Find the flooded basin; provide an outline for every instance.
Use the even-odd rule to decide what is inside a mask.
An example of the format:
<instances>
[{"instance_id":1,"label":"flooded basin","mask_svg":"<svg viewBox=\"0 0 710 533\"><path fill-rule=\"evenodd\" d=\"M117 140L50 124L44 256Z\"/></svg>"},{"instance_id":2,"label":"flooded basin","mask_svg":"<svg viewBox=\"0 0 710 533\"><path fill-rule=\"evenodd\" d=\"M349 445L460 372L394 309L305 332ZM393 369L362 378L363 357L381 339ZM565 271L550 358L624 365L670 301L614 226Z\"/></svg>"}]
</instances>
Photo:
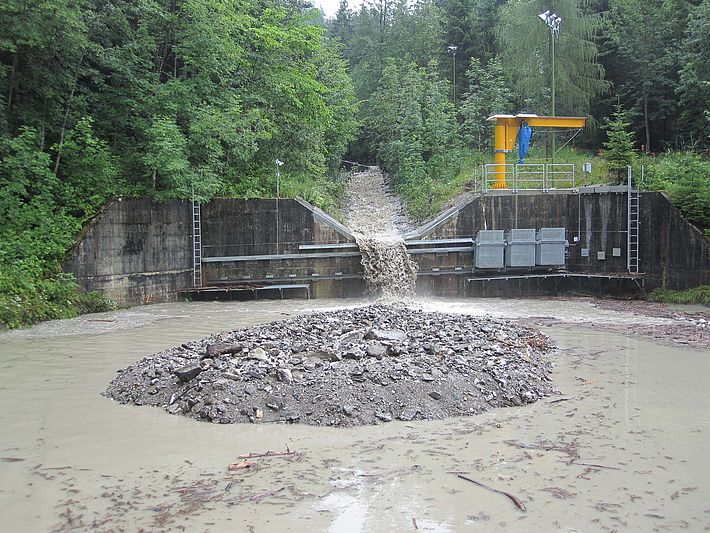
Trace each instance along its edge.
<instances>
[{"instance_id":1,"label":"flooded basin","mask_svg":"<svg viewBox=\"0 0 710 533\"><path fill-rule=\"evenodd\" d=\"M349 305L365 305L364 301L304 301L165 304L50 323L0 335L0 507L5 531L284 531L302 528L317 531L701 531L710 527L709 487L710 463L705 452L710 423L707 379L710 369L708 351L661 343L633 333L659 327L672 328L679 318L646 316L603 308L586 299L573 300L428 300L417 303L427 309L503 317L537 325L558 343L553 381L560 394L528 406L499 409L481 415L437 421L391 422L364 428L321 428L297 425L218 425L169 415L160 409L119 405L100 395L118 369L159 350L216 332L283 318L310 310ZM269 450L285 455L250 458L250 468L228 471L241 455ZM511 498L461 478L459 474L514 497L526 508L522 512Z\"/></svg>"}]
</instances>

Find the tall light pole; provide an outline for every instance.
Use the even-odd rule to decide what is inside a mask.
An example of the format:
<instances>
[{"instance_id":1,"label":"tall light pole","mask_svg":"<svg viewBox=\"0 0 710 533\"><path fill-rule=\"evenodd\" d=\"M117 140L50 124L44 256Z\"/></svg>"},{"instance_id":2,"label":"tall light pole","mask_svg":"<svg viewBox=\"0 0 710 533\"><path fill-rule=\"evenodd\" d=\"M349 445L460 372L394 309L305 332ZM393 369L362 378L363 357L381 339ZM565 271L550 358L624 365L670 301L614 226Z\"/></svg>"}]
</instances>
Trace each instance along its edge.
<instances>
[{"instance_id":1,"label":"tall light pole","mask_svg":"<svg viewBox=\"0 0 710 533\"><path fill-rule=\"evenodd\" d=\"M556 116L555 103L555 41L559 36L560 26L563 19L548 10L538 15L541 20L546 23L550 30L551 50L551 110L552 116Z\"/></svg>"},{"instance_id":2,"label":"tall light pole","mask_svg":"<svg viewBox=\"0 0 710 533\"><path fill-rule=\"evenodd\" d=\"M556 100L555 77L555 41L559 38L559 34L562 18L549 10L544 11L537 16L547 25L550 30L551 64L551 115L556 117L555 98ZM552 160L553 166L556 147L556 140L553 131L551 140L552 156ZM554 167L553 168L552 184L554 187Z\"/></svg>"},{"instance_id":3,"label":"tall light pole","mask_svg":"<svg viewBox=\"0 0 710 533\"><path fill-rule=\"evenodd\" d=\"M283 164L283 162L276 158L275 163L276 187L276 254L279 255L280 225L279 206L280 190L280 168Z\"/></svg>"},{"instance_id":4,"label":"tall light pole","mask_svg":"<svg viewBox=\"0 0 710 533\"><path fill-rule=\"evenodd\" d=\"M456 104L456 53L458 47L453 45L448 45L448 51L452 53L453 57L453 100L455 106Z\"/></svg>"}]
</instances>

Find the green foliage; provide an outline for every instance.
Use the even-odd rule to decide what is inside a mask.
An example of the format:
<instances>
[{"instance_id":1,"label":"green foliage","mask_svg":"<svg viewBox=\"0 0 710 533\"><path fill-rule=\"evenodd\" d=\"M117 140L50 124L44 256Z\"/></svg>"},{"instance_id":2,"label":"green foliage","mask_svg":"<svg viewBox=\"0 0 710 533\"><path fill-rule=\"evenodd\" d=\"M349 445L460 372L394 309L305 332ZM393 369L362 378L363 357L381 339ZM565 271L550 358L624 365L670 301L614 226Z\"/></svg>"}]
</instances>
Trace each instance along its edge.
<instances>
[{"instance_id":1,"label":"green foliage","mask_svg":"<svg viewBox=\"0 0 710 533\"><path fill-rule=\"evenodd\" d=\"M617 183L624 183L627 177L628 167L634 164L636 158L633 146L633 136L629 131L630 124L627 120L621 105L617 104L611 118L607 122L605 129L607 133L608 140L603 143L606 150L603 154L604 159L607 160L609 173Z\"/></svg>"},{"instance_id":2,"label":"green foliage","mask_svg":"<svg viewBox=\"0 0 710 533\"><path fill-rule=\"evenodd\" d=\"M129 190L162 198L189 198L193 193L203 201L224 190L252 189L248 182L255 176L266 193L275 192L271 169L276 158L286 162L283 173L308 174L316 180L335 170L356 129L353 87L338 49L323 37L324 31L304 4L291 4L260 0L248 3L231 0L163 0L135 2L94 2L9 0L0 7L0 90L4 100L0 110L0 131L15 137L25 125L35 128L41 148L52 147L55 173L66 186L68 200L81 185L96 192L88 205L74 205L70 211L80 217L92 210L101 197Z\"/></svg>"},{"instance_id":3,"label":"green foliage","mask_svg":"<svg viewBox=\"0 0 710 533\"><path fill-rule=\"evenodd\" d=\"M617 90L621 96L624 107L631 112L630 118L633 122L633 131L641 133L645 150L650 151L675 140L676 135L685 136L683 132L672 132L673 126L682 108L678 104L675 92L678 82L678 73L681 68L680 59L681 46L691 3L682 0L610 0L605 36L606 55Z\"/></svg>"},{"instance_id":4,"label":"green foliage","mask_svg":"<svg viewBox=\"0 0 710 533\"><path fill-rule=\"evenodd\" d=\"M145 131L145 135L147 140L145 153L141 156L143 163L149 170L152 176L152 186L154 190L162 189L166 189L172 192L178 197L187 198L191 197L191 185L193 181L193 170L188 159L187 148L187 140L176 123L174 118L165 116L155 116Z\"/></svg>"},{"instance_id":5,"label":"green foliage","mask_svg":"<svg viewBox=\"0 0 710 533\"><path fill-rule=\"evenodd\" d=\"M678 152L671 152L660 157L655 158L647 164L646 180L644 184L645 189L658 190L667 192L684 217L705 232L706 236L710 236L710 162L708 158L698 154Z\"/></svg>"},{"instance_id":6,"label":"green foliage","mask_svg":"<svg viewBox=\"0 0 710 533\"><path fill-rule=\"evenodd\" d=\"M514 0L503 5L497 30L500 46L500 57L504 69L510 78L517 108L540 114L550 114L551 60L551 33L548 27L538 18L538 14L550 8L563 19L559 36L555 42L556 115L561 116L585 116L589 114L592 100L609 90L610 84L604 77L604 68L597 62L598 52L595 37L601 31L602 20L599 14L590 14L586 7L588 3L575 0L557 0L552 7L546 0L527 1Z\"/></svg>"},{"instance_id":7,"label":"green foliage","mask_svg":"<svg viewBox=\"0 0 710 533\"><path fill-rule=\"evenodd\" d=\"M682 67L679 73L679 83L675 90L680 97L680 112L677 122L677 131L681 132L686 141L691 146L705 147L710 146L710 26L710 1L704 0L699 5L692 7L688 19L688 29L681 48L681 60Z\"/></svg>"},{"instance_id":8,"label":"green foliage","mask_svg":"<svg viewBox=\"0 0 710 533\"><path fill-rule=\"evenodd\" d=\"M81 313L108 311L116 308L115 303L96 292L84 292L78 286L72 275L63 274L47 277L43 272L43 266L40 262L31 260L21 260L0 271L0 328L15 328L45 320L75 317Z\"/></svg>"},{"instance_id":9,"label":"green foliage","mask_svg":"<svg viewBox=\"0 0 710 533\"><path fill-rule=\"evenodd\" d=\"M675 304L697 304L710 306L710 285L704 285L680 291L661 289L654 290L650 295L650 299L657 302Z\"/></svg>"},{"instance_id":10,"label":"green foliage","mask_svg":"<svg viewBox=\"0 0 710 533\"><path fill-rule=\"evenodd\" d=\"M73 129L68 132L62 145L55 145L52 149L55 153L55 164L61 184L58 200L66 212L82 220L93 216L98 208L109 199L122 191L122 184L118 179L119 170L117 159L112 153L104 140L97 138L93 130L93 119L89 117L82 117Z\"/></svg>"},{"instance_id":11,"label":"green foliage","mask_svg":"<svg viewBox=\"0 0 710 533\"><path fill-rule=\"evenodd\" d=\"M101 168L111 177L110 161L102 157L105 148L90 135L90 123L86 122L68 137L64 147L66 157L76 169L92 169L98 173L86 177L88 183L81 188L78 173L76 182L64 183L50 171L51 157L40 149L37 133L33 129L23 128L17 137L0 136L0 262L3 266L0 270L0 327L17 327L42 320L74 316L80 312L89 312L111 308L111 302L99 295L82 293L71 275L61 273L60 264L81 226L82 219L72 215L68 210L79 210L83 214L91 212L93 194L100 194L100 189L91 191L92 177L100 175Z\"/></svg>"},{"instance_id":12,"label":"green foliage","mask_svg":"<svg viewBox=\"0 0 710 533\"><path fill-rule=\"evenodd\" d=\"M331 213L337 214L345 191L346 185L346 181L337 181L326 178L316 181L306 176L299 177L291 177L283 182L281 186L282 197L291 198L300 197L312 204L322 209Z\"/></svg>"},{"instance_id":13,"label":"green foliage","mask_svg":"<svg viewBox=\"0 0 710 533\"><path fill-rule=\"evenodd\" d=\"M362 105L369 146L390 176L395 188L405 200L412 216L421 219L431 214L435 208L433 192L438 183L450 180L459 172L460 160L457 152L460 148L460 136L453 105L448 98L448 85L436 76L437 66L434 62L426 68L418 67L414 64L389 60L384 69L381 83L370 99Z\"/></svg>"},{"instance_id":14,"label":"green foliage","mask_svg":"<svg viewBox=\"0 0 710 533\"><path fill-rule=\"evenodd\" d=\"M495 114L508 114L512 108L512 93L507 89L504 72L498 60L492 60L485 69L477 58L472 58L466 74L469 89L465 94L459 112L463 119L462 130L464 142L477 150L483 150L490 149L493 144L495 123L486 121L488 117Z\"/></svg>"},{"instance_id":15,"label":"green foliage","mask_svg":"<svg viewBox=\"0 0 710 533\"><path fill-rule=\"evenodd\" d=\"M6 264L26 258L36 258L44 262L49 269L57 269L63 252L72 244L72 234L80 228L80 222L68 215L57 202L61 183L49 169L50 157L39 149L37 135L34 130L25 128L16 138L0 137L0 262Z\"/></svg>"}]
</instances>

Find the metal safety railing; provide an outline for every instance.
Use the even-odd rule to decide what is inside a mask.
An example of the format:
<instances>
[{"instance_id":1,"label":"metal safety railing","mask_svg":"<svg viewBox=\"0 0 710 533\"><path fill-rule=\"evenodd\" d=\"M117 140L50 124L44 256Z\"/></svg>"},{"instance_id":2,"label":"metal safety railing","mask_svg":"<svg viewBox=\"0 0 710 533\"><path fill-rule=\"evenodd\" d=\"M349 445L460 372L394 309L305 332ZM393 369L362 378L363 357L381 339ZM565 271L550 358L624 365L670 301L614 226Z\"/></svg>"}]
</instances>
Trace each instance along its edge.
<instances>
[{"instance_id":1,"label":"metal safety railing","mask_svg":"<svg viewBox=\"0 0 710 533\"><path fill-rule=\"evenodd\" d=\"M529 190L548 191L552 189L572 189L576 187L575 174L575 165L566 163L542 163L508 164L502 165L493 163L482 165L481 172L481 186L483 192L496 189L506 189L515 192L522 190ZM504 187L499 184L505 183Z\"/></svg>"}]
</instances>

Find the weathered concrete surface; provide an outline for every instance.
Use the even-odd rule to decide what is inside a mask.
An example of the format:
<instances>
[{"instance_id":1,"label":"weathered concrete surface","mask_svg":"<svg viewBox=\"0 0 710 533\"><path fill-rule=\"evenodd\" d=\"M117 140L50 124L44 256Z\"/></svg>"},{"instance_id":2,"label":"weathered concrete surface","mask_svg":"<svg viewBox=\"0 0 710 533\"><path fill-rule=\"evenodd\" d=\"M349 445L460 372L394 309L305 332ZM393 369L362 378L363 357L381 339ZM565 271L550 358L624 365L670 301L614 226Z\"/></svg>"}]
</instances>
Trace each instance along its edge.
<instances>
[{"instance_id":1,"label":"weathered concrete surface","mask_svg":"<svg viewBox=\"0 0 710 533\"><path fill-rule=\"evenodd\" d=\"M112 202L87 226L79 243L71 253L64 270L75 273L80 284L88 290L99 290L123 305L175 300L178 291L192 286L192 232L190 203L174 201L158 205L147 199L126 199ZM481 229L566 227L569 244L567 267L570 272L621 274L626 272L626 193L586 193L558 192L545 194L499 194L475 198L461 209L450 212L441 223L417 234L415 239L472 238ZM328 243L341 245L354 242L349 231L303 201L281 199L279 203L279 252L286 258L207 262L203 266L204 286L237 283L310 283L312 298L358 296L363 293L362 268L357 248L331 248L332 257L311 256L325 251L299 250L299 244ZM710 245L698 229L684 221L670 201L661 193L641 193L640 270L646 273L645 289L660 287L679 289L710 283ZM442 251L412 255L419 266L417 293L428 295L472 295L507 296L553 294L559 291L601 294L636 291L626 280L541 279L509 282L502 289L503 281L467 283L472 274L473 256L470 252ZM254 200L216 199L202 207L204 258L275 254L276 250L276 200Z\"/></svg>"},{"instance_id":2,"label":"weathered concrete surface","mask_svg":"<svg viewBox=\"0 0 710 533\"><path fill-rule=\"evenodd\" d=\"M558 192L545 194L514 194L485 196L476 198L427 234L425 239L472 237L480 229L496 229L556 227L565 227L570 244L567 268L572 272L622 273L627 271L627 195L623 193L586 193ZM640 270L646 273L646 288L664 287L678 289L710 283L710 244L695 227L685 221L667 198L661 193L650 192L640 194ZM588 256L582 256L583 249L588 250ZM598 252L604 252L604 258L600 260ZM620 255L613 256L616 247Z\"/></svg>"},{"instance_id":3,"label":"weathered concrete surface","mask_svg":"<svg viewBox=\"0 0 710 533\"><path fill-rule=\"evenodd\" d=\"M192 214L190 202L174 201L159 203L143 198L113 201L87 225L64 267L65 271L74 273L80 285L87 290L99 290L122 305L175 301L179 291L192 287ZM283 260L258 260L238 263L232 262L205 263L203 270L203 285L226 283L242 280L270 283L281 277L293 283L312 282L311 296L316 297L362 295L361 268L358 255L328 260L312 260L307 257ZM202 227L203 257L276 254L276 199L254 200L216 199L202 206ZM279 199L279 252L300 254L298 244L355 242L348 230L302 200ZM334 281L328 277L342 278L347 281Z\"/></svg>"},{"instance_id":4,"label":"weathered concrete surface","mask_svg":"<svg viewBox=\"0 0 710 533\"><path fill-rule=\"evenodd\" d=\"M337 243L354 242L351 236L338 231L336 226L325 223L319 211L301 200L283 199L278 200L278 223L275 199L246 200L217 198L202 206L202 219L203 257L210 257L299 253L298 245L309 243Z\"/></svg>"},{"instance_id":5,"label":"weathered concrete surface","mask_svg":"<svg viewBox=\"0 0 710 533\"><path fill-rule=\"evenodd\" d=\"M174 201L158 204L146 198L113 200L86 226L79 241L72 251L64 269L75 274L80 285L87 290L97 290L121 304L151 303L175 300L178 290L190 286L192 281L191 207L189 202Z\"/></svg>"},{"instance_id":6,"label":"weathered concrete surface","mask_svg":"<svg viewBox=\"0 0 710 533\"><path fill-rule=\"evenodd\" d=\"M276 199L247 200L227 199L216 199L202 207L203 233L203 256L207 262L203 263L203 286L232 285L238 283L310 283L312 297L337 297L358 296L362 294L360 255L356 248L334 248L327 251L334 252L332 257L323 257L324 250L299 250L299 245L355 243L349 230L323 212L302 200L279 199L277 218ZM245 260L243 256L268 256ZM218 257L231 258L220 261L210 260Z\"/></svg>"},{"instance_id":7,"label":"weathered concrete surface","mask_svg":"<svg viewBox=\"0 0 710 533\"><path fill-rule=\"evenodd\" d=\"M701 231L684 220L675 206L662 193L648 193L642 195L641 214L641 251L642 269L649 274L648 279L651 286L673 289L681 289L710 283L710 244Z\"/></svg>"}]
</instances>

